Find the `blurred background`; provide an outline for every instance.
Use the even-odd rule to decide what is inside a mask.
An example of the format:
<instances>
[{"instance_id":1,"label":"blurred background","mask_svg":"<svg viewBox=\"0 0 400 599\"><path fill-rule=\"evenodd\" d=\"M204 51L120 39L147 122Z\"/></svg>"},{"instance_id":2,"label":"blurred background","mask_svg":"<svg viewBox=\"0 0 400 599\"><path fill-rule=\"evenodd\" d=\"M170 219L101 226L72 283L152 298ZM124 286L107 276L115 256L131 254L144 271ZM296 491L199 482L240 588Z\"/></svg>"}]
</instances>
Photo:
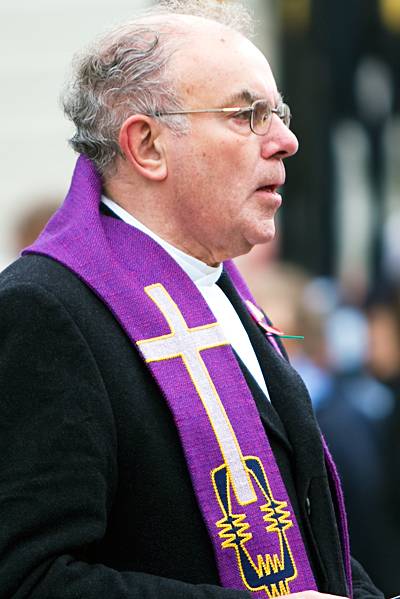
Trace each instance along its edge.
<instances>
[{"instance_id":1,"label":"blurred background","mask_svg":"<svg viewBox=\"0 0 400 599\"><path fill-rule=\"evenodd\" d=\"M269 58L279 86L293 111L293 128L300 141L300 152L287 162L287 178L274 243L256 249L237 261L257 299L278 328L289 334L304 335L304 341L288 341L286 345L293 363L307 383L321 427L339 467L347 499L353 551L388 597L400 593L400 146L400 0L248 0L244 2L257 17L256 43ZM6 267L37 235L65 195L76 158L66 142L73 129L64 118L58 100L73 54L109 26L130 17L135 10L154 4L149 0L84 0L37 0L3 1L0 6L0 42L2 93L0 156L2 188L0 222L0 269Z\"/></svg>"}]
</instances>

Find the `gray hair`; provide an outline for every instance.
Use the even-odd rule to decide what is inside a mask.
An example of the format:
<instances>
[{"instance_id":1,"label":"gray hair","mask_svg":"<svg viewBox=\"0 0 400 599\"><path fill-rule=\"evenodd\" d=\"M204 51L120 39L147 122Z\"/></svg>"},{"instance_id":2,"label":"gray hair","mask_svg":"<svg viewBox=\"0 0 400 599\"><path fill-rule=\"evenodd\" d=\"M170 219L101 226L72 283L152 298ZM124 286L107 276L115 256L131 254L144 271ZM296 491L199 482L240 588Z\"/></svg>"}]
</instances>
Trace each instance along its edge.
<instances>
[{"instance_id":1,"label":"gray hair","mask_svg":"<svg viewBox=\"0 0 400 599\"><path fill-rule=\"evenodd\" d=\"M117 156L123 156L118 141L119 131L124 121L132 114L155 114L159 112L171 112L182 108L175 81L170 80L167 69L170 58L187 40L188 23L180 22L176 15L187 15L200 17L214 21L249 37L252 32L252 19L249 13L241 4L221 2L217 0L163 0L155 6L143 12L135 19L111 30L101 37L85 51L74 58L72 75L64 90L61 99L66 116L75 123L76 131L69 141L74 150L87 156L92 160L101 174L110 174ZM176 135L184 135L189 129L187 118L183 116L160 116Z\"/></svg>"}]
</instances>

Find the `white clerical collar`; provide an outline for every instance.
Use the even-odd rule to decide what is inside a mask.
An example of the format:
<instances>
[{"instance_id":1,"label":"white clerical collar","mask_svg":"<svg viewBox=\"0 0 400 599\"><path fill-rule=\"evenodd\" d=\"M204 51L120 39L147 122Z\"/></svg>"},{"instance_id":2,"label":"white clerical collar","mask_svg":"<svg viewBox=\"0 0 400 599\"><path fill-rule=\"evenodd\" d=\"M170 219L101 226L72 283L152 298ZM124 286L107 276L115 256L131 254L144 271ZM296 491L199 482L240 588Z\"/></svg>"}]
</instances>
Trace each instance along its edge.
<instances>
[{"instance_id":1,"label":"white clerical collar","mask_svg":"<svg viewBox=\"0 0 400 599\"><path fill-rule=\"evenodd\" d=\"M268 391L258 360L245 329L230 301L219 286L215 284L222 272L222 263L217 267L212 267L180 250L161 238L129 213L107 197L102 196L102 201L108 208L125 222L130 225L137 228L157 242L178 264L192 280L208 305L215 318L221 326L226 338L229 342L255 379L267 398L269 398Z\"/></svg>"},{"instance_id":2,"label":"white clerical collar","mask_svg":"<svg viewBox=\"0 0 400 599\"><path fill-rule=\"evenodd\" d=\"M216 267L210 266L196 258L185 253L160 237L120 206L106 196L102 195L101 201L113 212L125 222L133 226L149 236L165 249L193 281L197 286L206 287L212 286L219 278L222 272L222 264Z\"/></svg>"}]
</instances>

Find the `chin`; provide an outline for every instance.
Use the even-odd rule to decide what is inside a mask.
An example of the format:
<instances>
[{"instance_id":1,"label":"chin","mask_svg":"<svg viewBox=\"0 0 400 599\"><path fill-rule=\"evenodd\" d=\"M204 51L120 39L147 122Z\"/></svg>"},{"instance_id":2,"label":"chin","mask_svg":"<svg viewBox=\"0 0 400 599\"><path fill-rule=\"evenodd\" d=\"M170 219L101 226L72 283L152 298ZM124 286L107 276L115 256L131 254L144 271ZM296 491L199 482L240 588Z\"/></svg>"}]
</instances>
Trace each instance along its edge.
<instances>
[{"instance_id":1,"label":"chin","mask_svg":"<svg viewBox=\"0 0 400 599\"><path fill-rule=\"evenodd\" d=\"M268 224L264 227L259 229L253 233L253 236L248 238L248 239L252 246L259 244L264 244L272 241L275 237L276 232L274 222Z\"/></svg>"},{"instance_id":2,"label":"chin","mask_svg":"<svg viewBox=\"0 0 400 599\"><path fill-rule=\"evenodd\" d=\"M236 237L236 244L230 244L224 249L226 250L223 254L221 261L237 257L248 254L252 250L254 246L265 244L272 241L275 237L275 226L273 221L269 221L263 225L265 226L251 227L253 228L242 229L240 238Z\"/></svg>"}]
</instances>

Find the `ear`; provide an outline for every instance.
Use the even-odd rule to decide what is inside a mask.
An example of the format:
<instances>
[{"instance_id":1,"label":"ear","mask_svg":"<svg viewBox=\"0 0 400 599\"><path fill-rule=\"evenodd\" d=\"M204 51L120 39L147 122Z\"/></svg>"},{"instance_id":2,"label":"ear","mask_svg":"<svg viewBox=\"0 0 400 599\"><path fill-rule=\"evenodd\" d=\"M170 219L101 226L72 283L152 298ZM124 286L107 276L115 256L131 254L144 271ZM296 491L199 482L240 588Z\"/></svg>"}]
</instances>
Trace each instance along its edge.
<instances>
[{"instance_id":1,"label":"ear","mask_svg":"<svg viewBox=\"0 0 400 599\"><path fill-rule=\"evenodd\" d=\"M154 118L139 114L130 116L123 124L120 130L119 139L119 143L125 157L142 176L153 181L161 181L165 179L167 175L167 165L165 152L161 137L161 127Z\"/></svg>"}]
</instances>

